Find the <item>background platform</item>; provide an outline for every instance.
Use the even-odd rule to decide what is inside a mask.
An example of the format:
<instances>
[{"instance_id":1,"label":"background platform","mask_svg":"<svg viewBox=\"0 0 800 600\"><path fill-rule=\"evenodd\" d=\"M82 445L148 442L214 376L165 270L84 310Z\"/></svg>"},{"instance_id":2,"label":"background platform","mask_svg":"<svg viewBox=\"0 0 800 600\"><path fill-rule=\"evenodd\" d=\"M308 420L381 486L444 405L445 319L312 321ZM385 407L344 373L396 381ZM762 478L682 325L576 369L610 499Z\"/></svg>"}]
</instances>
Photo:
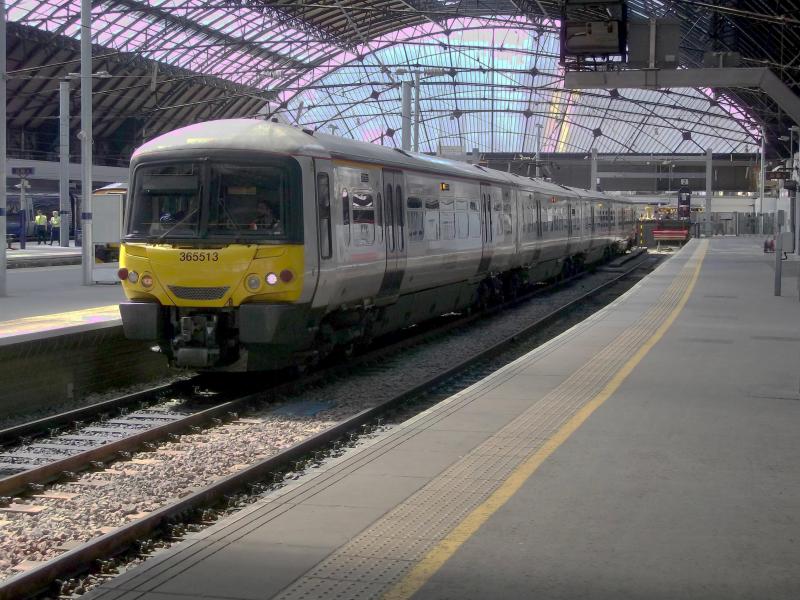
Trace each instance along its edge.
<instances>
[{"instance_id":1,"label":"background platform","mask_svg":"<svg viewBox=\"0 0 800 600\"><path fill-rule=\"evenodd\" d=\"M6 251L8 269L64 265L81 265L81 247L74 247L74 241L70 241L70 247L62 247L56 244L39 245L34 241L28 241L25 249L19 249L19 242L13 242L10 249Z\"/></svg>"}]
</instances>

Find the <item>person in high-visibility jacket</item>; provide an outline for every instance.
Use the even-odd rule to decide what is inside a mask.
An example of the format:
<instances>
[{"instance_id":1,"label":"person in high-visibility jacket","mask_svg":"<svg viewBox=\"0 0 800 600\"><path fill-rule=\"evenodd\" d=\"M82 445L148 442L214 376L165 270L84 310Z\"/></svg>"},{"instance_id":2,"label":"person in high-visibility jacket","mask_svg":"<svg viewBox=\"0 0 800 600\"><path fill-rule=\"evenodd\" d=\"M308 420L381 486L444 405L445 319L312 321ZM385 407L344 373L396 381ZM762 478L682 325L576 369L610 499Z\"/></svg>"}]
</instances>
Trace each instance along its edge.
<instances>
[{"instance_id":1,"label":"person in high-visibility jacket","mask_svg":"<svg viewBox=\"0 0 800 600\"><path fill-rule=\"evenodd\" d=\"M41 245L42 243L46 243L46 232L48 221L47 216L44 215L41 210L37 210L37 213L34 220L35 222L35 230L37 241L37 245Z\"/></svg>"},{"instance_id":2,"label":"person in high-visibility jacket","mask_svg":"<svg viewBox=\"0 0 800 600\"><path fill-rule=\"evenodd\" d=\"M54 240L60 243L60 232L61 218L58 210L54 210L50 219L50 245L52 246Z\"/></svg>"}]
</instances>

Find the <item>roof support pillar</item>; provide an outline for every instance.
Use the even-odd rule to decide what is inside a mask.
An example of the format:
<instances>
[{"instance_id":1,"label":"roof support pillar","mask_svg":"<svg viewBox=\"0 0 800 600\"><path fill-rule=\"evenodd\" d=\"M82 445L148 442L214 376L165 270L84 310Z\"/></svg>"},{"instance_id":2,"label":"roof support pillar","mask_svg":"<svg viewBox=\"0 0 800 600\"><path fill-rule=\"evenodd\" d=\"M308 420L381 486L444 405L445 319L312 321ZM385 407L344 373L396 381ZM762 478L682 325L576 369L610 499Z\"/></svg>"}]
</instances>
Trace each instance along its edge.
<instances>
[{"instance_id":1,"label":"roof support pillar","mask_svg":"<svg viewBox=\"0 0 800 600\"><path fill-rule=\"evenodd\" d=\"M403 81L401 88L401 132L402 136L401 141L401 147L403 151L411 151L411 89L412 85L410 81Z\"/></svg>"},{"instance_id":2,"label":"roof support pillar","mask_svg":"<svg viewBox=\"0 0 800 600\"><path fill-rule=\"evenodd\" d=\"M92 267L94 262L92 236L92 134L92 91L93 73L91 39L91 16L92 0L81 0L81 30L80 43L81 87L80 91L81 105L82 190L81 214L82 234L82 272L84 285L93 285Z\"/></svg>"},{"instance_id":3,"label":"roof support pillar","mask_svg":"<svg viewBox=\"0 0 800 600\"><path fill-rule=\"evenodd\" d=\"M420 114L420 95L421 91L420 80L420 75L419 71L415 71L414 75L415 77L415 95L414 118L414 152L419 152L419 144Z\"/></svg>"},{"instance_id":4,"label":"roof support pillar","mask_svg":"<svg viewBox=\"0 0 800 600\"><path fill-rule=\"evenodd\" d=\"M60 152L59 173L59 212L61 220L59 244L63 247L69 247L69 234L72 217L70 213L69 180L69 151L70 147L69 132L69 124L70 120L69 109L70 81L62 79L59 83L59 96L60 112L59 117L60 133L59 148Z\"/></svg>"},{"instance_id":5,"label":"roof support pillar","mask_svg":"<svg viewBox=\"0 0 800 600\"><path fill-rule=\"evenodd\" d=\"M705 166L706 174L706 185L704 211L704 232L707 237L711 235L711 201L713 193L713 154L711 149L706 149L706 156Z\"/></svg>"},{"instance_id":6,"label":"roof support pillar","mask_svg":"<svg viewBox=\"0 0 800 600\"><path fill-rule=\"evenodd\" d=\"M590 175L590 185L588 189L593 191L597 191L598 187L598 155L596 147L592 147L591 150Z\"/></svg>"},{"instance_id":7,"label":"roof support pillar","mask_svg":"<svg viewBox=\"0 0 800 600\"><path fill-rule=\"evenodd\" d=\"M6 210L7 206L6 197L6 134L7 130L6 117L6 80L7 76L6 53L6 17L5 0L0 0L0 231L3 235L0 239L0 297L7 295L6 280L7 257L6 252Z\"/></svg>"}]
</instances>

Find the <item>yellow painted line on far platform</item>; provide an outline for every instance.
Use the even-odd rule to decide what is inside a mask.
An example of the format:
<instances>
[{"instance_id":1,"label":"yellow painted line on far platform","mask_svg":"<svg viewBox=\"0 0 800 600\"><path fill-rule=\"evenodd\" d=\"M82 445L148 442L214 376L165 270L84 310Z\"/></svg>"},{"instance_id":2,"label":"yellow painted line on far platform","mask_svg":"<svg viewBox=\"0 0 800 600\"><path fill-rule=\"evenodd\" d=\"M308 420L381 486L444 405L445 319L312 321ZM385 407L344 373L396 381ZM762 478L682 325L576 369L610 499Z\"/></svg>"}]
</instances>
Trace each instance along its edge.
<instances>
[{"instance_id":1,"label":"yellow painted line on far platform","mask_svg":"<svg viewBox=\"0 0 800 600\"><path fill-rule=\"evenodd\" d=\"M602 390L573 415L551 438L512 473L491 496L469 514L443 539L400 581L384 595L384 600L403 600L411 597L429 581L473 534L495 513L509 501L550 455L568 439L607 399L611 397L642 360L664 335L674 322L691 296L699 276L708 245L706 240L696 252L697 263L687 287L679 302L650 338L636 351L611 379Z\"/></svg>"},{"instance_id":2,"label":"yellow painted line on far platform","mask_svg":"<svg viewBox=\"0 0 800 600\"><path fill-rule=\"evenodd\" d=\"M73 327L81 325L106 322L120 319L119 305L110 305L46 315L34 316L8 321L0 322L0 338L4 338L46 331L50 331Z\"/></svg>"}]
</instances>

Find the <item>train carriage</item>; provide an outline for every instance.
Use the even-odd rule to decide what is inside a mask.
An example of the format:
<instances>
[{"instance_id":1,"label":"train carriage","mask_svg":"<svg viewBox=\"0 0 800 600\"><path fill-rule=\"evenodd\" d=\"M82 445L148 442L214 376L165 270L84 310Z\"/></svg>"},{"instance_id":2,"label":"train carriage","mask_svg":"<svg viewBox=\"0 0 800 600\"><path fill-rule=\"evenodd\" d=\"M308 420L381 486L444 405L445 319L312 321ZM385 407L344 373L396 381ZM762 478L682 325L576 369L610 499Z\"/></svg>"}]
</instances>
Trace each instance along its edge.
<instances>
[{"instance_id":1,"label":"train carriage","mask_svg":"<svg viewBox=\"0 0 800 600\"><path fill-rule=\"evenodd\" d=\"M578 190L481 167L340 138L265 121L227 120L194 125L163 135L140 147L133 156L120 274L128 301L120 306L127 337L156 341L173 365L202 369L272 369L316 361L338 347L346 347L449 311L458 311L524 284L568 273L632 241L634 229L623 214L627 204L598 193Z\"/></svg>"}]
</instances>

